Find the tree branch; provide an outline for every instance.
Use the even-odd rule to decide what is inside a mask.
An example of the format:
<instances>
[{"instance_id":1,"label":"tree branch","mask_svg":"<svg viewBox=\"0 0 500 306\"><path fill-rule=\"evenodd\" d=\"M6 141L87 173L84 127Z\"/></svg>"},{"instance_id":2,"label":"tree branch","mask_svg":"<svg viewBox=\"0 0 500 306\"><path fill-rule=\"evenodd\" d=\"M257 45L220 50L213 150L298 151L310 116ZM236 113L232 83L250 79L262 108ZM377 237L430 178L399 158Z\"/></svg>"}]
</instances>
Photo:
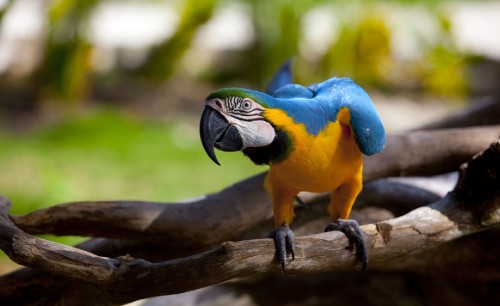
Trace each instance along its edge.
<instances>
[{"instance_id":1,"label":"tree branch","mask_svg":"<svg viewBox=\"0 0 500 306\"><path fill-rule=\"evenodd\" d=\"M237 277L262 274L281 271L274 259L274 245L271 239L263 239L224 243L205 253L158 263L154 263L126 256L115 259L99 257L81 250L42 240L26 234L12 223L7 214L9 202L3 199L0 203L0 247L17 263L86 282L103 291L113 302L122 303L150 296L178 293L213 284ZM399 218L363 226L370 255L371 265L378 265L412 253L429 249L462 236L476 232L500 223L500 141L496 141L485 151L477 156L464 167L455 190L439 201L429 206L419 208ZM346 248L347 240L342 233L329 232L315 235L296 238L296 259L287 265L287 273L309 273L329 271L351 267L357 263L355 258ZM472 183L481 180L482 184Z\"/></svg>"},{"instance_id":2,"label":"tree branch","mask_svg":"<svg viewBox=\"0 0 500 306\"><path fill-rule=\"evenodd\" d=\"M256 224L271 219L270 199L262 187L263 173L229 187L218 193L180 203L172 204L130 201L82 202L60 205L37 211L21 216L11 216L14 223L26 232L34 234L77 235L131 239L174 245L178 247L207 246L230 239L243 233ZM456 170L459 166L500 136L500 126L417 132L389 137L385 151L372 157L366 158L364 173L365 182L389 176L420 175L437 174Z\"/></svg>"},{"instance_id":3,"label":"tree branch","mask_svg":"<svg viewBox=\"0 0 500 306\"><path fill-rule=\"evenodd\" d=\"M1 277L0 296L8 298L14 303L19 304L23 302L29 305L36 303L41 305L45 304L64 303L75 305L83 301L82 305L93 304L105 304L107 294L81 282L40 271L25 268ZM157 244L164 242L176 242L166 236L157 241L131 240L96 238L86 241L78 246L82 249L106 256L116 256L130 252L137 256L155 261L189 255L208 247L202 243L206 237L199 236L200 240L197 245L180 247ZM375 202L382 203L396 215L400 214L429 201L434 195L428 194L417 200L414 195L423 195L417 190L413 190L385 182L374 182L374 184L365 184L365 193L370 201L370 205ZM438 123L423 128L445 128L478 124L481 125L498 123L499 114L497 97L483 99L490 100L477 103L458 113L442 120ZM325 225L319 221L311 221L324 213L326 195L317 195L308 199L315 202L311 209L298 208L299 212L294 224L295 233L303 232L310 233ZM268 201L264 199L247 206L250 211L265 209L261 213L268 216L257 222L257 228L254 226L244 231L245 226L230 239L262 237L263 233L270 228L270 216ZM25 230L32 232L48 232L64 234L64 230L53 229L62 226L72 227L78 225L81 219L65 222L58 221L52 224L48 213L46 217L28 222ZM469 154L473 154L479 151L499 133L490 130L494 133L486 131L487 135L477 135L463 134L464 138L457 143L460 148L462 141L474 141L482 139L484 144L476 143L477 148L469 148ZM149 219L143 216L148 214L139 209L139 219L145 222L132 222L133 217L124 221L135 224L137 233L130 233L128 229L123 230L124 238L136 238L142 235L139 227L146 225ZM416 201L405 201L405 205L394 201L394 195L386 193L388 186L391 191L397 191L400 199ZM405 151L419 152L426 148L417 144L412 147L399 146ZM91 212L96 208L92 207L92 211L86 213L82 210L83 220L88 216L98 218L99 212ZM97 235L99 231L106 232L105 225L96 225L104 229L90 232ZM355 207L363 207L363 193L359 200ZM408 174L404 171L400 171L393 167L391 173L397 173ZM113 226L118 234L110 236L120 236L121 227ZM144 232L142 239L149 237L152 232ZM248 183L260 187L260 181ZM374 214L371 210L368 215L373 221ZM375 161L372 165L375 169L379 166ZM251 196L259 190L248 192ZM224 204L212 209L224 208ZM357 219L362 221L361 215L356 215ZM40 224L42 231L35 230ZM218 237L225 241L224 234ZM384 174L379 174L371 176L375 178ZM95 303L91 302L90 297L95 298ZM441 258L449 258L449 256L437 256ZM226 199L221 199L220 203L224 203ZM436 168L437 172L445 171ZM463 161L470 159L468 155ZM381 195L380 190L387 195ZM306 228L310 224L315 226ZM92 228L95 224L89 224Z\"/></svg>"},{"instance_id":4,"label":"tree branch","mask_svg":"<svg viewBox=\"0 0 500 306\"><path fill-rule=\"evenodd\" d=\"M472 126L478 126L495 125L500 124L500 95L497 94L484 97L470 103L464 108L442 119L419 128L419 130L426 130L448 128L454 128Z\"/></svg>"},{"instance_id":5,"label":"tree branch","mask_svg":"<svg viewBox=\"0 0 500 306\"><path fill-rule=\"evenodd\" d=\"M415 131L400 135L388 138L386 142L386 149L380 154L366 158L364 167L368 169L364 174L365 182L384 177L405 176L423 176L440 174L457 170L459 165L469 160L472 156L486 147L493 141L499 138L500 124L495 126L447 129L424 131Z\"/></svg>"}]
</instances>

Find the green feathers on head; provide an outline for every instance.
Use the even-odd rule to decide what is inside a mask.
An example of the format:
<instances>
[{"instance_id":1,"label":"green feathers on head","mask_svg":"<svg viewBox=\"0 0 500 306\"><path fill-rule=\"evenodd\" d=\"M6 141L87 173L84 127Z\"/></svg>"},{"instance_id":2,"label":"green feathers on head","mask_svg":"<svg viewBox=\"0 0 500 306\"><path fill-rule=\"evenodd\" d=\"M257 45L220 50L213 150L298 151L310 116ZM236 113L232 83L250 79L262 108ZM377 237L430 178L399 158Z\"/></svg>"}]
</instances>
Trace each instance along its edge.
<instances>
[{"instance_id":1,"label":"green feathers on head","mask_svg":"<svg viewBox=\"0 0 500 306\"><path fill-rule=\"evenodd\" d=\"M267 94L257 91L248 89L238 88L224 88L213 92L205 99L208 100L217 98L221 99L225 99L232 96L244 98L249 98L253 100L263 106L268 107L273 98L273 97Z\"/></svg>"}]
</instances>

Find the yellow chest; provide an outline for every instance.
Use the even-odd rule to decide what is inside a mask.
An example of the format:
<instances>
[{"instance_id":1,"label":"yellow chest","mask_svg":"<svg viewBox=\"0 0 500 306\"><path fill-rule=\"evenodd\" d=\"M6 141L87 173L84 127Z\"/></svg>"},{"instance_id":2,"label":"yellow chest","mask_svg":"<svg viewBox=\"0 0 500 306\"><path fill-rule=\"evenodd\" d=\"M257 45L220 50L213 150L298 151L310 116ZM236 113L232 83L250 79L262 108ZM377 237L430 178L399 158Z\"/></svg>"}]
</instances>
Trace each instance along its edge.
<instances>
[{"instance_id":1,"label":"yellow chest","mask_svg":"<svg viewBox=\"0 0 500 306\"><path fill-rule=\"evenodd\" d=\"M362 165L362 155L353 137L351 127L345 123L349 123L349 113L347 109L340 111L336 121L332 122L315 136L308 133L304 124L297 124L281 110L272 109L265 112L267 118L277 126L285 127L294 144L291 152L287 159L281 162L271 164L270 169L281 181L301 191L324 192L335 190L341 185L354 179L361 179Z\"/></svg>"}]
</instances>

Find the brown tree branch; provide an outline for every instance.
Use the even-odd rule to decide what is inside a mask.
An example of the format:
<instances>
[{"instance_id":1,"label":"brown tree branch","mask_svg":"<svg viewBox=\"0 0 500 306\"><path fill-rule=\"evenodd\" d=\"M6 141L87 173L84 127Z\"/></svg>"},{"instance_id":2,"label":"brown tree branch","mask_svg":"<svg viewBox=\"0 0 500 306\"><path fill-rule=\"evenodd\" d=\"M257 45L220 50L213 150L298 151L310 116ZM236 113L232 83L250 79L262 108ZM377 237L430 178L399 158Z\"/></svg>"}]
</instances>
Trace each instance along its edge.
<instances>
[{"instance_id":1,"label":"brown tree branch","mask_svg":"<svg viewBox=\"0 0 500 306\"><path fill-rule=\"evenodd\" d=\"M98 257L82 250L44 241L24 233L11 222L7 214L8 202L4 200L0 204L0 247L16 262L75 279L81 280L102 290L112 301L120 303L131 301L144 297L182 292L220 282L237 277L275 272L281 270L274 260L274 246L271 239L252 240L236 242L226 242L207 252L183 258L157 263L153 263L125 256L117 259ZM375 266L412 253L429 249L460 237L500 223L500 141L497 141L481 154L477 156L464 167L458 184L454 191L430 206L419 208L399 218L363 226L370 255L371 264ZM296 238L296 259L287 265L287 273L309 273L329 271L350 267L356 263L355 257L345 249L347 242L345 236L340 233L331 232ZM477 179L483 183L477 184Z\"/></svg>"},{"instance_id":2,"label":"brown tree branch","mask_svg":"<svg viewBox=\"0 0 500 306\"><path fill-rule=\"evenodd\" d=\"M472 101L464 108L440 120L428 124L419 128L419 130L424 130L448 128L454 128L472 126L478 126L495 125L500 124L500 95L497 94L484 97L476 101Z\"/></svg>"},{"instance_id":3,"label":"brown tree branch","mask_svg":"<svg viewBox=\"0 0 500 306\"><path fill-rule=\"evenodd\" d=\"M58 235L79 235L144 240L154 242L162 241L166 244L182 247L194 244L211 245L235 234L244 231L248 225L267 219L271 216L268 196L262 187L263 174L259 174L229 187L218 193L209 195L181 203L158 203L130 201L80 202L60 205L36 211L23 216L12 216L12 220L22 229L33 234L51 233Z\"/></svg>"},{"instance_id":4,"label":"brown tree branch","mask_svg":"<svg viewBox=\"0 0 500 306\"><path fill-rule=\"evenodd\" d=\"M361 305L462 305L466 306L477 305L495 305L500 297L500 293L496 285L500 280L500 271L497 267L500 256L500 248L491 248L500 240L500 232L498 228L466 236L427 251L410 254L386 264L371 268L363 274L353 270L340 271L306 275L286 275L271 274L264 276L250 277L236 281L231 281L181 294L165 296L148 299L144 306L163 305L190 305L191 300L201 305L245 305L249 306L268 305L305 305L303 306L352 304Z\"/></svg>"},{"instance_id":5,"label":"brown tree branch","mask_svg":"<svg viewBox=\"0 0 500 306\"><path fill-rule=\"evenodd\" d=\"M40 305L65 304L74 305L82 301L82 305L95 304L101 304L107 300L106 295L90 286L70 279L28 268L24 268L0 278L0 295L10 299L5 303L20 305L24 304L33 305L36 301ZM379 180L372 183L366 184L363 193L358 198L357 209L353 211L352 216L361 224L378 222L392 218L396 215L401 215L421 206L426 205L439 199L437 195L410 185L404 184L390 180ZM146 241L94 238L80 244L78 248L107 257L116 257L128 253L134 257L156 262L187 256L201 252L206 247L193 246L193 248L180 248ZM292 226L297 236L322 232L329 220L325 213L328 202L327 197L313 199L310 207L296 207L297 217ZM273 221L270 219L265 222L259 223L247 231L230 239L235 240L254 239L260 237L266 237L268 232L274 226ZM362 208L378 203L382 203L394 213L392 214L382 209L378 211L372 208ZM96 300L92 302L88 301L89 294Z\"/></svg>"},{"instance_id":6,"label":"brown tree branch","mask_svg":"<svg viewBox=\"0 0 500 306\"><path fill-rule=\"evenodd\" d=\"M448 129L425 131L416 131L388 138L386 144L386 149L380 154L366 158L364 167L368 169L364 174L364 180L369 181L383 177L398 176L421 176L434 175L447 172L456 171L459 165L469 160L472 156L486 147L500 136L499 132L500 124L495 126L464 128Z\"/></svg>"},{"instance_id":7,"label":"brown tree branch","mask_svg":"<svg viewBox=\"0 0 500 306\"><path fill-rule=\"evenodd\" d=\"M258 223L269 219L271 215L269 198L262 187L263 173L236 184L220 192L180 204L172 204L130 201L83 202L55 206L47 209L40 210L21 216L11 216L14 223L26 232L34 234L77 235L144 240L156 243L161 242L179 247L200 246L209 246L215 243L229 239L247 231L251 227ZM456 170L459 166L500 136L500 126L417 132L389 137L385 152L366 159L364 174L365 182L389 176L420 175L437 174Z\"/></svg>"},{"instance_id":8,"label":"brown tree branch","mask_svg":"<svg viewBox=\"0 0 500 306\"><path fill-rule=\"evenodd\" d=\"M66 278L40 271L25 268L0 278L0 295L4 297L8 296L15 304L25 303L31 305L37 303L44 305L58 303L76 304L83 301L82 305L93 304L102 304L106 301L105 294L83 283ZM94 238L81 244L82 249L106 256L117 256L131 251L133 255L156 261L194 253L200 246L173 248L156 244L169 239L154 242L113 239ZM498 123L499 114L497 101L490 102L486 101L469 107L458 115L453 115L434 126L429 125L423 128L445 128L478 124L482 125ZM295 232L301 232L302 224L311 220L324 213L324 205L319 207L323 197L312 198L316 202L312 209L301 209L294 223ZM260 221L262 229L245 231L233 237L262 237L262 233L271 227L264 221ZM404 208L400 205L391 205L387 206L396 215L427 202L424 196L421 201L415 201ZM377 197L383 203L393 203L390 193L386 198L369 196L371 204ZM260 207L247 207L251 209L269 208L265 200ZM404 150L410 149L414 151L422 148L417 144L416 148L406 148L402 146ZM377 182L375 189L386 188ZM408 193L397 185L398 192ZM95 297L97 303L92 303L89 297ZM74 223L68 222L67 226L73 226L82 220ZM45 232L50 232L51 225L40 223L50 229ZM361 198L356 207L362 206L363 202ZM416 198L402 195L401 199ZM472 153L478 152L480 148L475 149L471 148ZM318 227L325 226L322 222ZM371 188L366 184L365 189ZM390 190L395 190L393 185ZM372 212L368 216L373 217ZM33 222L31 226L37 226ZM375 167L379 166L374 162Z\"/></svg>"}]
</instances>

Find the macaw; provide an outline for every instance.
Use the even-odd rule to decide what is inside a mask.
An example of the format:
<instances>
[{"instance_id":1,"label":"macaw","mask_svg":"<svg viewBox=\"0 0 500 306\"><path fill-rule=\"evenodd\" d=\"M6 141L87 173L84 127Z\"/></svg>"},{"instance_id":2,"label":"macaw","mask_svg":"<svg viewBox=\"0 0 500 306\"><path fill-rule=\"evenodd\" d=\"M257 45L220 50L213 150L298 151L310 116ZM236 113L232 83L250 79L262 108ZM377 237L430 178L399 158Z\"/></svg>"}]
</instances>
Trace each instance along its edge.
<instances>
[{"instance_id":1,"label":"macaw","mask_svg":"<svg viewBox=\"0 0 500 306\"><path fill-rule=\"evenodd\" d=\"M363 154L370 155L383 151L385 141L385 130L380 118L369 96L363 89L348 78L331 78L323 82L305 87L292 82L289 60L279 70L271 81L266 93L242 88L226 88L215 91L207 97L200 124L201 141L208 156L219 165L213 147L223 151L241 151L257 165L270 165L264 180L264 188L271 194L275 228L269 235L275 242L277 257L284 273L288 250L294 260L294 235L289 226L294 216L294 203L299 192L332 192L328 208L331 221L324 231L340 230L348 237L350 249L356 248L357 257L362 264L362 270L366 268L368 257L363 234L357 222L348 219L352 207L362 187Z\"/></svg>"}]
</instances>

